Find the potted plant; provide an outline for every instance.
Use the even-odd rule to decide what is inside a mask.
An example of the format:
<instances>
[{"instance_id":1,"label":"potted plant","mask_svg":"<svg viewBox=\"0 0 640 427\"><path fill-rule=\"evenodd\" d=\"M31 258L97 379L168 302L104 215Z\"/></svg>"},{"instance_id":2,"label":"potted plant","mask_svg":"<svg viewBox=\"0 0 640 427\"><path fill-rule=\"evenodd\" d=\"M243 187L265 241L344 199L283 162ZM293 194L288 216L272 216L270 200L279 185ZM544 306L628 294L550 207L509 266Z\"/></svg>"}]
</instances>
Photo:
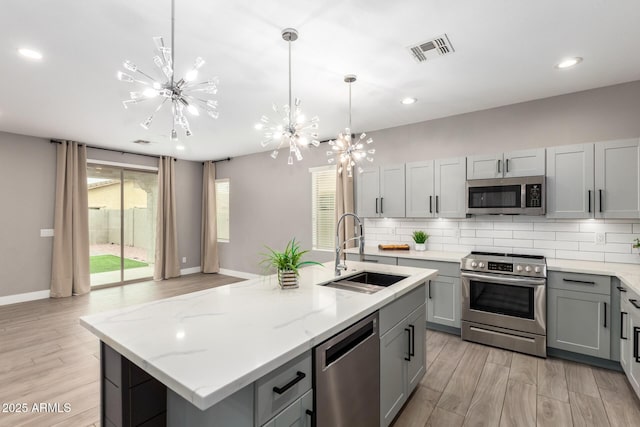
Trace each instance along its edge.
<instances>
[{"instance_id":1,"label":"potted plant","mask_svg":"<svg viewBox=\"0 0 640 427\"><path fill-rule=\"evenodd\" d=\"M301 250L297 241L293 238L288 242L284 251L280 252L268 247L269 253L264 255L264 259L260 262L266 269L275 268L278 274L278 281L281 288L297 288L298 284L299 268L305 265L323 265L314 261L302 261L302 256L309 252L308 250Z\"/></svg>"},{"instance_id":2,"label":"potted plant","mask_svg":"<svg viewBox=\"0 0 640 427\"><path fill-rule=\"evenodd\" d=\"M640 238L636 238L633 243L632 246L633 248L638 249L640 248Z\"/></svg>"},{"instance_id":3,"label":"potted plant","mask_svg":"<svg viewBox=\"0 0 640 427\"><path fill-rule=\"evenodd\" d=\"M425 251L426 247L425 243L429 236L428 234L421 230L417 230L413 232L412 236L415 243L415 250L418 251Z\"/></svg>"}]
</instances>

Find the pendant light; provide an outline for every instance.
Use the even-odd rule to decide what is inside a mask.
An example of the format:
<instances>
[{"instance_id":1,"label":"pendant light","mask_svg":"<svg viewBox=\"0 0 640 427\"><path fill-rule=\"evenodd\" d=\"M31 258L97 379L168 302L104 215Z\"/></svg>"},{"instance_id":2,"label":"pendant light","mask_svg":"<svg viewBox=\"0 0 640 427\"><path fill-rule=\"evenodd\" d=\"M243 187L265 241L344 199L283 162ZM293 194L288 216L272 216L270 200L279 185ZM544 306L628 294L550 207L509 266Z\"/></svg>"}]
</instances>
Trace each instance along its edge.
<instances>
[{"instance_id":1,"label":"pendant light","mask_svg":"<svg viewBox=\"0 0 640 427\"><path fill-rule=\"evenodd\" d=\"M298 32L292 28L287 28L282 31L282 38L288 43L289 57L289 87L288 103L280 110L274 102L272 106L273 111L280 116L277 120L272 120L264 114L255 128L263 131L262 147L266 147L271 144L275 145L270 157L276 159L281 148L288 145L289 149L288 158L288 164L292 166L294 157L299 161L304 159L300 150L311 145L317 147L319 144L317 131L319 119L316 115L308 122L300 107L301 101L297 98L292 98L291 44L298 39Z\"/></svg>"},{"instance_id":2,"label":"pendant light","mask_svg":"<svg viewBox=\"0 0 640 427\"><path fill-rule=\"evenodd\" d=\"M123 63L126 72L119 71L117 75L119 80L129 83L136 83L141 85L140 90L130 92L130 99L123 101L124 108L155 99L160 101L153 113L140 124L145 129L149 129L156 113L160 111L165 104L170 104L173 118L172 123L171 140L178 140L176 126L181 127L187 137L192 135L189 122L185 114L185 110L193 116L199 116L202 110L213 119L218 119L217 100L212 99L213 95L217 94L218 86L218 77L195 83L200 68L206 63L201 57L197 57L191 70L181 79L176 79L174 74L175 34L175 0L171 0L171 47L166 47L162 37L153 37L156 48L156 55L152 58L162 78L158 80L140 69L135 64L128 60Z\"/></svg>"},{"instance_id":3,"label":"pendant light","mask_svg":"<svg viewBox=\"0 0 640 427\"><path fill-rule=\"evenodd\" d=\"M344 77L344 81L349 84L349 125L335 140L331 140L327 143L332 147L331 151L327 151L328 163L338 162L338 173L342 173L343 168L346 167L348 176L352 177L352 169L357 166L359 173L362 173L363 169L360 164L365 159L370 162L373 162L373 156L376 150L372 148L367 148L374 140L370 137L367 139L366 133L362 133L357 140L351 132L352 124L352 100L351 87L357 78L355 75L349 74Z\"/></svg>"}]
</instances>

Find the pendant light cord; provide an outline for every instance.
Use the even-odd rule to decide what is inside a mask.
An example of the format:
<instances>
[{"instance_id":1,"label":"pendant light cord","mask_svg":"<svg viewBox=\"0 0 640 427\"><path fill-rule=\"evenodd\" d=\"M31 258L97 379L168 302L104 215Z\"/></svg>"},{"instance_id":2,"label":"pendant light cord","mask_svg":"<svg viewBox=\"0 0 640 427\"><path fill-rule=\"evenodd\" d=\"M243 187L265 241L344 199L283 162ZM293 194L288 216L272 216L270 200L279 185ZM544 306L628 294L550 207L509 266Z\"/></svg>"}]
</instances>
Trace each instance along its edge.
<instances>
[{"instance_id":1,"label":"pendant light cord","mask_svg":"<svg viewBox=\"0 0 640 427\"><path fill-rule=\"evenodd\" d=\"M352 96L351 92L352 82L349 82L349 128L351 133L352 127Z\"/></svg>"},{"instance_id":2,"label":"pendant light cord","mask_svg":"<svg viewBox=\"0 0 640 427\"><path fill-rule=\"evenodd\" d=\"M172 70L171 77L171 89L174 85L175 63L174 59L175 51L175 33L174 29L175 25L175 0L171 0L171 62L172 62L171 66Z\"/></svg>"},{"instance_id":3,"label":"pendant light cord","mask_svg":"<svg viewBox=\"0 0 640 427\"><path fill-rule=\"evenodd\" d=\"M288 43L289 53L289 60L288 64L289 70L289 125L291 128L292 124L292 112L293 108L292 101L292 91L291 86L292 88L291 65L291 35L289 35Z\"/></svg>"}]
</instances>

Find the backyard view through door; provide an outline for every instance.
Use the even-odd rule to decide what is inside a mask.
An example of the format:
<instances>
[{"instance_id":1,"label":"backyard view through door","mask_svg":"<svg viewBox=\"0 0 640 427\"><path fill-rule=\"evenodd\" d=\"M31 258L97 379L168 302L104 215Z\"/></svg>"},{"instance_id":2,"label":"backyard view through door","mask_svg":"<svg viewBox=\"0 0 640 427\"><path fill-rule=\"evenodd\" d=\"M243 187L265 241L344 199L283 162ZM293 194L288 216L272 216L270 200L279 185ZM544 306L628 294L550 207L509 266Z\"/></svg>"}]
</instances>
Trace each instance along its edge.
<instances>
[{"instance_id":1,"label":"backyard view through door","mask_svg":"<svg viewBox=\"0 0 640 427\"><path fill-rule=\"evenodd\" d=\"M126 169L119 167L89 163L88 168L88 188L91 286L119 283L152 277L155 246L155 231L157 200L157 173Z\"/></svg>"}]
</instances>

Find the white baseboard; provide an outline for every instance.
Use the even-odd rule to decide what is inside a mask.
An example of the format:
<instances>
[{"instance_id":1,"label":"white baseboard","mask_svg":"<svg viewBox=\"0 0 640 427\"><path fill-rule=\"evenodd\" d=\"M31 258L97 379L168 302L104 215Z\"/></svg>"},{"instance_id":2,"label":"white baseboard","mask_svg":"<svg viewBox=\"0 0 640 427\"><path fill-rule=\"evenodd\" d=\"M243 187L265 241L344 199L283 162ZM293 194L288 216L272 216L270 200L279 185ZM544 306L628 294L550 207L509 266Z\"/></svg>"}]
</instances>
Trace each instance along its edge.
<instances>
[{"instance_id":1,"label":"white baseboard","mask_svg":"<svg viewBox=\"0 0 640 427\"><path fill-rule=\"evenodd\" d=\"M50 290L45 290L41 291L38 291L6 296L0 297L0 306L18 303L36 300L49 298L50 294Z\"/></svg>"},{"instance_id":2,"label":"white baseboard","mask_svg":"<svg viewBox=\"0 0 640 427\"><path fill-rule=\"evenodd\" d=\"M228 269L220 268L219 272L220 274L232 276L245 279L252 279L256 278L261 277L260 275L251 273L233 270Z\"/></svg>"},{"instance_id":3,"label":"white baseboard","mask_svg":"<svg viewBox=\"0 0 640 427\"><path fill-rule=\"evenodd\" d=\"M200 273L201 271L201 266L196 266L198 267L194 267L182 269L180 271L181 275L187 275L191 274Z\"/></svg>"}]
</instances>

